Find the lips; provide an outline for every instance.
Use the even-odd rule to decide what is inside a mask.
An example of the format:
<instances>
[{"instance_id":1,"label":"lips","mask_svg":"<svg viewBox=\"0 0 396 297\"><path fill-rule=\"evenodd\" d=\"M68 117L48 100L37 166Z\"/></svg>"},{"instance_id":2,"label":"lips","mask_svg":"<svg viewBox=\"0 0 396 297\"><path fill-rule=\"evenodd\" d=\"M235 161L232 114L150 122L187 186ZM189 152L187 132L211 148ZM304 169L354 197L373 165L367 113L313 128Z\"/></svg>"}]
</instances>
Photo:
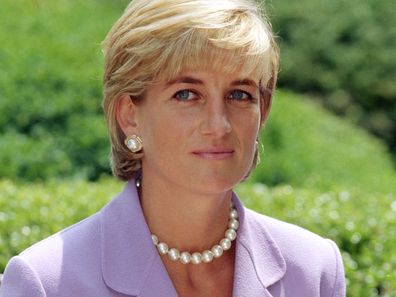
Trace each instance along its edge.
<instances>
[{"instance_id":1,"label":"lips","mask_svg":"<svg viewBox=\"0 0 396 297\"><path fill-rule=\"evenodd\" d=\"M206 148L198 150L191 152L195 155L203 159L214 160L222 160L227 159L232 157L234 153L234 150L229 148Z\"/></svg>"}]
</instances>

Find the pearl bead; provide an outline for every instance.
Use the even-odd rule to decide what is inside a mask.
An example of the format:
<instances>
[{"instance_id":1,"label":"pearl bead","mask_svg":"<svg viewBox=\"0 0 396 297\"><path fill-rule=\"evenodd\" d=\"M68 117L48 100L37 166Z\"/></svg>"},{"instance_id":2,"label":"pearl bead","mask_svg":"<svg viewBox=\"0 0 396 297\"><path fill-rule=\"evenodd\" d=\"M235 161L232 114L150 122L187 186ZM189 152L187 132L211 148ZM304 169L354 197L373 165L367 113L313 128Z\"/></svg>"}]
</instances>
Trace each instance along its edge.
<instances>
[{"instance_id":1,"label":"pearl bead","mask_svg":"<svg viewBox=\"0 0 396 297\"><path fill-rule=\"evenodd\" d=\"M182 252L180 256L180 260L183 264L187 264L190 263L191 259L191 257L190 253L186 252Z\"/></svg>"},{"instance_id":2,"label":"pearl bead","mask_svg":"<svg viewBox=\"0 0 396 297\"><path fill-rule=\"evenodd\" d=\"M167 254L168 250L169 249L167 244L163 242L162 242L158 244L157 247L158 250L160 254L165 255L163 254Z\"/></svg>"},{"instance_id":3,"label":"pearl bead","mask_svg":"<svg viewBox=\"0 0 396 297\"><path fill-rule=\"evenodd\" d=\"M126 140L126 144L129 149L134 152L135 152L141 149L142 143L141 139L138 136L134 135L136 136L128 137Z\"/></svg>"},{"instance_id":4,"label":"pearl bead","mask_svg":"<svg viewBox=\"0 0 396 297\"><path fill-rule=\"evenodd\" d=\"M220 241L220 245L225 252L227 250L230 249L231 245L231 241L227 238L224 238Z\"/></svg>"},{"instance_id":5,"label":"pearl bead","mask_svg":"<svg viewBox=\"0 0 396 297\"><path fill-rule=\"evenodd\" d=\"M158 237L157 236L153 234L154 235L151 235L152 240L155 246L156 245L158 244Z\"/></svg>"},{"instance_id":6,"label":"pearl bead","mask_svg":"<svg viewBox=\"0 0 396 297\"><path fill-rule=\"evenodd\" d=\"M202 258L203 262L207 263L212 262L214 256L212 252L208 250L205 250L202 254Z\"/></svg>"},{"instance_id":7,"label":"pearl bead","mask_svg":"<svg viewBox=\"0 0 396 297\"><path fill-rule=\"evenodd\" d=\"M177 261L180 257L180 252L175 248L171 248L168 252L168 254L169 258L173 261Z\"/></svg>"},{"instance_id":8,"label":"pearl bead","mask_svg":"<svg viewBox=\"0 0 396 297\"><path fill-rule=\"evenodd\" d=\"M232 241L235 240L236 236L236 232L235 230L230 228L231 229L227 229L225 233L225 237Z\"/></svg>"},{"instance_id":9,"label":"pearl bead","mask_svg":"<svg viewBox=\"0 0 396 297\"><path fill-rule=\"evenodd\" d=\"M202 261L202 257L200 253L198 252L196 252L192 254L191 258L191 262L194 264L200 264Z\"/></svg>"},{"instance_id":10,"label":"pearl bead","mask_svg":"<svg viewBox=\"0 0 396 297\"><path fill-rule=\"evenodd\" d=\"M160 254L163 255L168 254L168 257L173 261L179 261L183 264L194 263L192 264L208 263L212 262L214 258L221 257L223 253L231 248L232 241L236 239L237 235L236 231L240 225L238 219L238 213L234 206L234 205L231 201L230 206L228 228L225 232L225 237L217 244L212 247L211 250L205 250L202 254L199 252L194 252L192 255L188 252L181 252L175 248L169 248L165 242L160 242L157 236L153 234L151 236L153 244L156 246Z\"/></svg>"},{"instance_id":11,"label":"pearl bead","mask_svg":"<svg viewBox=\"0 0 396 297\"><path fill-rule=\"evenodd\" d=\"M216 245L214 246L213 246L211 250L215 258L216 258L220 257L223 253L223 249L220 245Z\"/></svg>"},{"instance_id":12,"label":"pearl bead","mask_svg":"<svg viewBox=\"0 0 396 297\"><path fill-rule=\"evenodd\" d=\"M231 219L229 222L229 227L235 230L237 230L239 228L239 224L238 220L234 219Z\"/></svg>"},{"instance_id":13,"label":"pearl bead","mask_svg":"<svg viewBox=\"0 0 396 297\"><path fill-rule=\"evenodd\" d=\"M138 147L137 146L137 141L132 139L131 139L128 140L128 146L132 148Z\"/></svg>"},{"instance_id":14,"label":"pearl bead","mask_svg":"<svg viewBox=\"0 0 396 297\"><path fill-rule=\"evenodd\" d=\"M238 213L236 209L232 209L230 212L229 217L232 219L237 219L238 217Z\"/></svg>"}]
</instances>

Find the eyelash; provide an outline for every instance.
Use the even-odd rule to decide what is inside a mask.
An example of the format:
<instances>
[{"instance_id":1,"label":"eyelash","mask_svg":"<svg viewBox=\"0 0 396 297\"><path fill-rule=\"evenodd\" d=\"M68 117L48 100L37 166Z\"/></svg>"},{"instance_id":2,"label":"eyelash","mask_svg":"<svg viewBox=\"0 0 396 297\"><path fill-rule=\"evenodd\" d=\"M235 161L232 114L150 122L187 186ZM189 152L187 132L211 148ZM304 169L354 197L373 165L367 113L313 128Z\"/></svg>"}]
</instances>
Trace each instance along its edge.
<instances>
[{"instance_id":1,"label":"eyelash","mask_svg":"<svg viewBox=\"0 0 396 297\"><path fill-rule=\"evenodd\" d=\"M181 90L177 92L173 95L173 98L181 102L189 102L193 100L194 99L182 99L178 97L181 93L185 92L192 93L194 94L194 98L198 97L197 92L192 90L186 89L182 90Z\"/></svg>"},{"instance_id":2,"label":"eyelash","mask_svg":"<svg viewBox=\"0 0 396 297\"><path fill-rule=\"evenodd\" d=\"M199 96L196 91L187 89L186 89L176 92L173 96L173 98L181 102L188 102L196 100L197 96L198 98ZM243 90L238 89L234 89L236 90L231 91L228 96L235 92L241 92L242 94L247 96L247 99L240 100L238 99L232 99L230 100L242 102L248 101L249 102L254 102L255 100L255 99L250 93ZM193 93L194 94L193 99L180 99L178 96L183 92Z\"/></svg>"},{"instance_id":3,"label":"eyelash","mask_svg":"<svg viewBox=\"0 0 396 297\"><path fill-rule=\"evenodd\" d=\"M247 101L251 102L255 100L253 96L248 92L238 89L233 90L230 94L232 94L234 92L241 92L242 94L247 96L247 99L239 100L240 99L235 99L233 100L244 102L242 101Z\"/></svg>"}]
</instances>

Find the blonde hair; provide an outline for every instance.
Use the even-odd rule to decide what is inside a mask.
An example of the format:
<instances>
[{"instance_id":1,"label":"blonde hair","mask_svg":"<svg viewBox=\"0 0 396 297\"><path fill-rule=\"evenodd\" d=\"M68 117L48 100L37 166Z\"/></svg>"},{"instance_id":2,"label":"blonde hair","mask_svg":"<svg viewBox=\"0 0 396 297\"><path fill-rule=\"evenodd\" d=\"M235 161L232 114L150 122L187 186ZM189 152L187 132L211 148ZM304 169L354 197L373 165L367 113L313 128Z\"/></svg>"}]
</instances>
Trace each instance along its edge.
<instances>
[{"instance_id":1,"label":"blonde hair","mask_svg":"<svg viewBox=\"0 0 396 297\"><path fill-rule=\"evenodd\" d=\"M146 87L161 79L172 79L182 71L207 70L220 69L224 72L231 73L238 71L241 75L253 75L259 78L262 88L262 123L267 118L271 103L271 93L276 83L278 68L278 50L270 24L265 14L254 2L246 0L134 0L128 6L121 17L113 26L103 43L103 49L105 56L104 76L103 80L104 88L103 106L108 125L111 148L111 164L114 175L123 180L131 179L139 170L142 153L131 153L124 144L125 136L118 124L116 117L116 104L121 95L128 94L137 102L143 98ZM253 168L256 164L258 154L256 152Z\"/></svg>"}]
</instances>

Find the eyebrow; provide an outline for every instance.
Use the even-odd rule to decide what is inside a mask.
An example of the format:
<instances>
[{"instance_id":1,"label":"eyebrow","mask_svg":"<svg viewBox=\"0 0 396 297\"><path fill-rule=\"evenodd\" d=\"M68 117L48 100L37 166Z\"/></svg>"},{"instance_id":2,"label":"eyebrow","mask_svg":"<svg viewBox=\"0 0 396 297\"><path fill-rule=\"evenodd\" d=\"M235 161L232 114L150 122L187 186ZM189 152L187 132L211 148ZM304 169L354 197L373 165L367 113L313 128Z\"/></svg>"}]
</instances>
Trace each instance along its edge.
<instances>
[{"instance_id":1,"label":"eyebrow","mask_svg":"<svg viewBox=\"0 0 396 297\"><path fill-rule=\"evenodd\" d=\"M167 82L166 85L168 87L174 84L178 83L182 83L195 84L204 85L204 83L202 80L188 76L183 76L181 77L177 77ZM249 79L243 79L241 80L236 80L231 83L232 86L235 86L244 85L258 88L258 87L257 83L253 80Z\"/></svg>"},{"instance_id":2,"label":"eyebrow","mask_svg":"<svg viewBox=\"0 0 396 297\"><path fill-rule=\"evenodd\" d=\"M176 77L176 78L169 81L165 84L168 86L178 83L198 84L204 85L203 81L200 80L192 77L187 76L183 76L181 77Z\"/></svg>"},{"instance_id":3,"label":"eyebrow","mask_svg":"<svg viewBox=\"0 0 396 297\"><path fill-rule=\"evenodd\" d=\"M244 79L242 80L237 80L232 82L231 85L233 86L244 85L258 88L258 87L257 83L253 80L249 79Z\"/></svg>"}]
</instances>

